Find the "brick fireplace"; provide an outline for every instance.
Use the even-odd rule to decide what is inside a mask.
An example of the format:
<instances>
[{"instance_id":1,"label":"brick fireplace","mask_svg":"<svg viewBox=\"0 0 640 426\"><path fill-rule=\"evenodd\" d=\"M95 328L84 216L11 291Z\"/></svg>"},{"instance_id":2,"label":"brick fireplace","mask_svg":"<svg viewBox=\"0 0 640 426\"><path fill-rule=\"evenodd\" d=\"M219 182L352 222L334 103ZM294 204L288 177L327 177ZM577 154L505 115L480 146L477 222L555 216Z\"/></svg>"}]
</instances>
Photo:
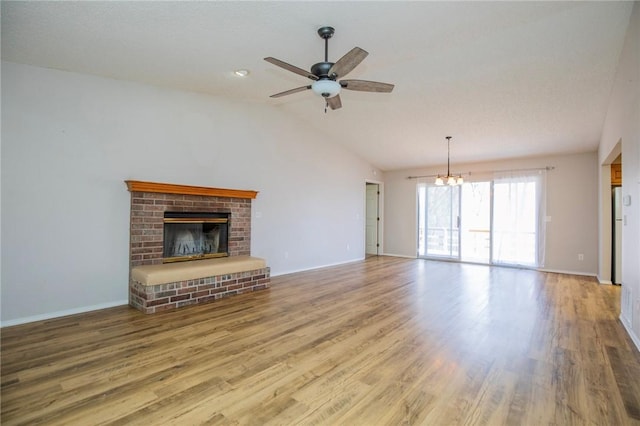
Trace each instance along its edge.
<instances>
[{"instance_id":1,"label":"brick fireplace","mask_svg":"<svg viewBox=\"0 0 640 426\"><path fill-rule=\"evenodd\" d=\"M135 181L126 181L131 197L130 246L130 272L129 299L130 305L146 313L151 313L209 301L239 293L261 289L269 286L270 268L255 262L257 258L250 257L251 239L251 202L257 195L257 191L237 190ZM228 214L228 258L220 259L192 260L173 263L163 263L163 240L165 212L183 213L202 212ZM216 271L214 275L199 276L205 272L193 273L194 269ZM171 276L171 282L162 282L163 274ZM243 261L249 267L258 269L241 270ZM184 279L178 279L180 271L184 271ZM140 276L153 277L146 281Z\"/></svg>"}]
</instances>

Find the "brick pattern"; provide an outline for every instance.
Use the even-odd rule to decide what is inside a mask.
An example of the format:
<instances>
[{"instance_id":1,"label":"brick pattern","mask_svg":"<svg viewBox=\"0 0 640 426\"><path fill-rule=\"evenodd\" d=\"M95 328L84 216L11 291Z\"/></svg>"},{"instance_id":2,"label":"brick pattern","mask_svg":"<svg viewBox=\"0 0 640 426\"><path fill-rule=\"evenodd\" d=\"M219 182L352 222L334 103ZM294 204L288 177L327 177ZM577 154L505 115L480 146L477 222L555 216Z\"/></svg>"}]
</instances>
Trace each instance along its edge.
<instances>
[{"instance_id":1,"label":"brick pattern","mask_svg":"<svg viewBox=\"0 0 640 426\"><path fill-rule=\"evenodd\" d=\"M229 238L228 247L230 256L250 255L251 235L251 199L170 194L139 192L131 192L130 268L142 265L162 264L164 211L189 212L197 211L231 213L229 224Z\"/></svg>"},{"instance_id":2,"label":"brick pattern","mask_svg":"<svg viewBox=\"0 0 640 426\"><path fill-rule=\"evenodd\" d=\"M268 288L270 284L270 267L261 269L224 275L150 286L146 286L133 280L130 283L130 305L147 314L176 309L186 306L214 301L221 298L252 291Z\"/></svg>"},{"instance_id":3,"label":"brick pattern","mask_svg":"<svg viewBox=\"0 0 640 426\"><path fill-rule=\"evenodd\" d=\"M228 235L229 256L250 255L251 239L251 199L202 195L187 195L151 192L139 192L133 191L131 195L130 248L130 269L137 266L162 263L164 218L164 211L185 212L209 212L230 213ZM212 301L220 298L251 291L268 288L270 284L270 267L262 269L153 286L145 286L130 279L129 288L129 304L145 313L152 313L175 309L185 306Z\"/></svg>"}]
</instances>

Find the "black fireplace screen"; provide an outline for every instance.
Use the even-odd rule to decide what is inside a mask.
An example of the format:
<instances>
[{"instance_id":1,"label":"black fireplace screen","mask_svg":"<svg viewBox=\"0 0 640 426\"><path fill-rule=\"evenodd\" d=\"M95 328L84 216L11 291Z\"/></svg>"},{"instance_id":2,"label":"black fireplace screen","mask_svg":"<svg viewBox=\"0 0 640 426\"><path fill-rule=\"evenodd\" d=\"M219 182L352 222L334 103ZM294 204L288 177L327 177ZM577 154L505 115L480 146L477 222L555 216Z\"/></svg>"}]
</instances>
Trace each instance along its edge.
<instances>
[{"instance_id":1,"label":"black fireplace screen","mask_svg":"<svg viewBox=\"0 0 640 426\"><path fill-rule=\"evenodd\" d=\"M228 243L229 213L185 212L164 212L163 262L171 262L216 257L228 256Z\"/></svg>"}]
</instances>

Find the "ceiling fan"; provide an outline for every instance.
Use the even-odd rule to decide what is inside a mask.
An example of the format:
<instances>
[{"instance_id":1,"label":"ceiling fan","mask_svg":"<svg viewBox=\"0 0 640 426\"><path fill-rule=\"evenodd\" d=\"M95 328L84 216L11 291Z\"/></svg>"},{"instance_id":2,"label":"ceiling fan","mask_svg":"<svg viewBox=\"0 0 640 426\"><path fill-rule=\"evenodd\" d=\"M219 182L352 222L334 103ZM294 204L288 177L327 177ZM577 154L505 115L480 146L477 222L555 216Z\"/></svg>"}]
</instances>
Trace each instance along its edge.
<instances>
[{"instance_id":1,"label":"ceiling fan","mask_svg":"<svg viewBox=\"0 0 640 426\"><path fill-rule=\"evenodd\" d=\"M341 89L370 92L390 93L395 85L386 83L362 80L336 80L345 76L364 60L369 53L359 47L355 47L334 63L328 61L328 41L333 35L335 31L332 27L327 26L318 29L319 36L325 40L325 54L324 61L315 64L310 68L310 72L272 57L267 57L263 60L292 72L308 78L314 81L312 84L292 89L269 96L276 98L311 89L317 94L324 98L327 106L334 110L342 107L341 99L339 94Z\"/></svg>"}]
</instances>

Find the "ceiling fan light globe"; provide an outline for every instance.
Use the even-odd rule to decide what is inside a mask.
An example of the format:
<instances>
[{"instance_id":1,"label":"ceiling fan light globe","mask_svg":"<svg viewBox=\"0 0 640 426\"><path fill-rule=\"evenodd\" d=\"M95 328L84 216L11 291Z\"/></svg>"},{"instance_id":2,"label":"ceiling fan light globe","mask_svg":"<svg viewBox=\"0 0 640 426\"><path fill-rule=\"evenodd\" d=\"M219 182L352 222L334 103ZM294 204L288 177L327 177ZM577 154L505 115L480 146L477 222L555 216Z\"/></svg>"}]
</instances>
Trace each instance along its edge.
<instances>
[{"instance_id":1,"label":"ceiling fan light globe","mask_svg":"<svg viewBox=\"0 0 640 426\"><path fill-rule=\"evenodd\" d=\"M331 98L339 94L341 87L339 83L332 80L324 79L322 80L318 80L312 83L311 87L314 93L326 98Z\"/></svg>"}]
</instances>

